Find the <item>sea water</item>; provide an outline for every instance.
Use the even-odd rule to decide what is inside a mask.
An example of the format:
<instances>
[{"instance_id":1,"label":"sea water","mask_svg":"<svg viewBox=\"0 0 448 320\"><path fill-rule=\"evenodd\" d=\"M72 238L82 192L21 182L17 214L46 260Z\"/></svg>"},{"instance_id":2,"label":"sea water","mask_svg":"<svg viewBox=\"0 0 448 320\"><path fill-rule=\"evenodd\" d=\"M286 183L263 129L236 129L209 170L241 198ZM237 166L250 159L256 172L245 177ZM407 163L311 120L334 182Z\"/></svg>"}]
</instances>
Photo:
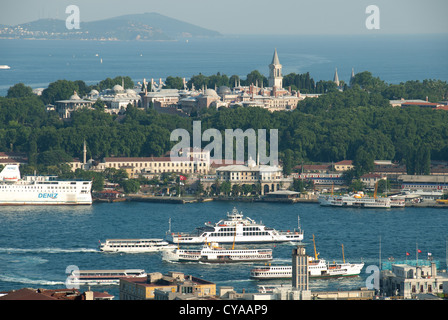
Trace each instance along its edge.
<instances>
[{"instance_id":1,"label":"sea water","mask_svg":"<svg viewBox=\"0 0 448 320\"><path fill-rule=\"evenodd\" d=\"M369 71L374 75L389 83L398 83L411 80L438 79L448 81L448 61L445 56L448 49L448 35L403 35L303 36L259 36L225 36L217 38L194 39L173 41L83 41L61 40L0 40L0 65L9 65L12 69L0 70L0 95L6 95L8 88L20 82L33 88L46 88L48 84L60 79L73 80L84 80L89 86L109 77L128 76L136 82L173 76L189 78L200 73L208 76L219 73L229 76L237 75L244 79L251 71L256 70L267 76L275 47L283 68L283 74L308 72L316 80L332 80L337 67L339 79L349 83L352 67L355 72Z\"/></svg>"},{"instance_id":2,"label":"sea water","mask_svg":"<svg viewBox=\"0 0 448 320\"><path fill-rule=\"evenodd\" d=\"M160 272L165 274L171 271L181 272L213 282L218 286L233 286L237 291L256 292L260 284L270 284L291 283L287 281L259 281L250 279L250 271L256 264L231 264L173 263L162 261L161 253L103 253L98 250L99 241L114 238L164 238L171 224L171 232L188 232L209 222L216 223L235 207L248 217L278 230L292 230L298 227L298 220L304 233L304 241L308 255L314 255L313 234L316 240L316 247L319 257L330 262L342 262L343 257L342 244L346 261L354 263L364 262L365 266L359 277L327 280L310 280L310 289L316 291L356 289L367 286L366 282L371 273L365 273L368 265L378 265L392 257L397 260L417 259L416 247L423 252L418 254L418 259L426 260L429 252L440 264L440 268L446 268L446 242L448 235L448 219L446 210L431 208L369 209L322 207L317 204L279 204L259 202L252 203L240 202L216 202L181 204L146 203L136 202L122 202L117 203L96 203L91 206L66 206L44 207L40 206L2 207L0 213L0 291L7 291L24 287L39 288L64 288L67 277L66 270L68 266L76 266L80 269L143 269L147 272ZM273 249L273 263L290 264L294 244L261 244L254 247ZM107 291L119 299L119 288L115 285L91 287L96 291ZM80 286L84 292L88 288Z\"/></svg>"}]
</instances>

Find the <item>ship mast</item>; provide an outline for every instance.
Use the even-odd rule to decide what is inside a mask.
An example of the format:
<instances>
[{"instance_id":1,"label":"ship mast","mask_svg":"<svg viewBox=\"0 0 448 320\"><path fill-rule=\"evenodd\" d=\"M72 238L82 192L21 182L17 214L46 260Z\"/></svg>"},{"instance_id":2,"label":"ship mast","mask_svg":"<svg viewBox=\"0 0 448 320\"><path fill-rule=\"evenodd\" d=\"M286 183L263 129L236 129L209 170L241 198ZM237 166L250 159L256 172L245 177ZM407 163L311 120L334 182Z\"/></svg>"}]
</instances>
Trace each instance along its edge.
<instances>
[{"instance_id":1,"label":"ship mast","mask_svg":"<svg viewBox=\"0 0 448 320\"><path fill-rule=\"evenodd\" d=\"M318 255L319 255L316 250L315 237L313 233L313 240L314 250L315 260L318 260Z\"/></svg>"},{"instance_id":2,"label":"ship mast","mask_svg":"<svg viewBox=\"0 0 448 320\"><path fill-rule=\"evenodd\" d=\"M342 246L342 250L343 262L345 265L345 259L344 250L344 246L345 245L341 244Z\"/></svg>"}]
</instances>

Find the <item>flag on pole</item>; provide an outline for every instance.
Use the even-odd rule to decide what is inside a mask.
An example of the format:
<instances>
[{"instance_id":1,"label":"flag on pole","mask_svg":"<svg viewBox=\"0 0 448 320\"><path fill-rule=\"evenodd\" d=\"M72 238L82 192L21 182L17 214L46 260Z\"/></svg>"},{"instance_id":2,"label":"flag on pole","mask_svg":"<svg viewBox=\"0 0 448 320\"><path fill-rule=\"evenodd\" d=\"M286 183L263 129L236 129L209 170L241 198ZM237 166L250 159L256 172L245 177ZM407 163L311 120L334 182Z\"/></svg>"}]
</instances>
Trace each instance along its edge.
<instances>
[{"instance_id":1,"label":"flag on pole","mask_svg":"<svg viewBox=\"0 0 448 320\"><path fill-rule=\"evenodd\" d=\"M186 177L182 175L181 174L179 178L180 180L181 181L186 180Z\"/></svg>"},{"instance_id":2,"label":"flag on pole","mask_svg":"<svg viewBox=\"0 0 448 320\"><path fill-rule=\"evenodd\" d=\"M422 253L423 252L419 249L418 248L418 253Z\"/></svg>"},{"instance_id":3,"label":"flag on pole","mask_svg":"<svg viewBox=\"0 0 448 320\"><path fill-rule=\"evenodd\" d=\"M406 256L409 256L411 254L408 252L406 252Z\"/></svg>"}]
</instances>

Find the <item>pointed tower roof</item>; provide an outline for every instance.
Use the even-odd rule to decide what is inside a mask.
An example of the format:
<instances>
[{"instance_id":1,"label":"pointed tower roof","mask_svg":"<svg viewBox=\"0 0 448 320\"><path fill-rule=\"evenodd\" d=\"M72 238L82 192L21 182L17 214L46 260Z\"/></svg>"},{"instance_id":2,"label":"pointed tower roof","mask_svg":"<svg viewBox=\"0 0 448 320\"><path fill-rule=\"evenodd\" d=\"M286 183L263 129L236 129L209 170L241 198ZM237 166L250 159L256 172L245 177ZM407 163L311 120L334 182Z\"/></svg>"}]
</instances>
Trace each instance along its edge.
<instances>
[{"instance_id":1,"label":"pointed tower roof","mask_svg":"<svg viewBox=\"0 0 448 320\"><path fill-rule=\"evenodd\" d=\"M337 72L337 67L335 70L334 80L333 80L338 87L339 85L339 80Z\"/></svg>"},{"instance_id":2,"label":"pointed tower roof","mask_svg":"<svg viewBox=\"0 0 448 320\"><path fill-rule=\"evenodd\" d=\"M271 64L274 65L280 65L280 64L276 48L275 49L274 54Z\"/></svg>"},{"instance_id":3,"label":"pointed tower roof","mask_svg":"<svg viewBox=\"0 0 448 320\"><path fill-rule=\"evenodd\" d=\"M350 85L353 83L355 75L354 70L354 68L352 68L352 71L350 79Z\"/></svg>"}]
</instances>

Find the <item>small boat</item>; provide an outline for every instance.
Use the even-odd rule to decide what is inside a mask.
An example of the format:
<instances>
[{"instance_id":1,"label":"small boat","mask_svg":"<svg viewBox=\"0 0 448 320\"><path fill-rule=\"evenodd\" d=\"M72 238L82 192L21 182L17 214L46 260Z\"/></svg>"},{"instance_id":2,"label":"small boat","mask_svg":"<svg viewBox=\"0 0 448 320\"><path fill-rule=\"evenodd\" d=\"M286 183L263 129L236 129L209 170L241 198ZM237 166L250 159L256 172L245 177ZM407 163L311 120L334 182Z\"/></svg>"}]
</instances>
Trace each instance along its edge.
<instances>
[{"instance_id":1,"label":"small boat","mask_svg":"<svg viewBox=\"0 0 448 320\"><path fill-rule=\"evenodd\" d=\"M141 269L124 269L122 270L75 270L71 272L67 279L66 283L68 286L81 285L108 285L112 284L117 285L122 278L146 278L147 276L145 271Z\"/></svg>"},{"instance_id":2,"label":"small boat","mask_svg":"<svg viewBox=\"0 0 448 320\"><path fill-rule=\"evenodd\" d=\"M176 246L167 242L162 239L107 239L104 243L100 243L99 247L100 251L107 252L119 252L136 253L151 252L155 252L163 250L171 250L176 248Z\"/></svg>"},{"instance_id":3,"label":"small boat","mask_svg":"<svg viewBox=\"0 0 448 320\"><path fill-rule=\"evenodd\" d=\"M233 247L229 249L221 247L215 242L205 243L202 249L178 249L170 251L164 251L162 254L162 259L171 262L191 262L214 263L228 263L247 262L268 261L272 260L272 249L236 249Z\"/></svg>"},{"instance_id":4,"label":"small boat","mask_svg":"<svg viewBox=\"0 0 448 320\"><path fill-rule=\"evenodd\" d=\"M10 69L11 67L7 65L0 65L0 69Z\"/></svg>"}]
</instances>

